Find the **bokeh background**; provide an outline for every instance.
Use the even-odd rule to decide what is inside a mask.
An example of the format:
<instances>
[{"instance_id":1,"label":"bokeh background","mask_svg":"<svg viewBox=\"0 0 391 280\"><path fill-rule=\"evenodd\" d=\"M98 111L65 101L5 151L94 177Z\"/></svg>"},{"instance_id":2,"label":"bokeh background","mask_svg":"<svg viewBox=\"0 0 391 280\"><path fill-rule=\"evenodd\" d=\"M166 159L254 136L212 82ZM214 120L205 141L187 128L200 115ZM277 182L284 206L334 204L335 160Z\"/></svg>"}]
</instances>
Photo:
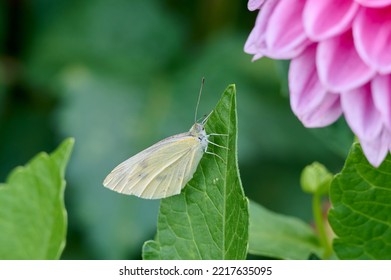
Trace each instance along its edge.
<instances>
[{"instance_id":1,"label":"bokeh background","mask_svg":"<svg viewBox=\"0 0 391 280\"><path fill-rule=\"evenodd\" d=\"M234 83L237 88L239 127L239 162L242 181L248 197L275 211L296 216L311 222L311 197L300 190L300 171L308 164L319 160L335 173L340 170L352 139L342 120L328 129L305 129L290 110L286 76L288 63L264 59L251 63L251 56L243 52L244 43L255 22L256 14L248 11L246 1L226 0L175 1L171 0L86 0L2 0L0 4L0 181L5 181L8 173L16 166L24 164L40 151L51 152L65 137L75 137L76 143L67 171L66 204L69 222L67 244L62 259L140 259L143 242L154 237L159 201L148 201L111 192L102 186L102 181L109 171L120 162L164 137L187 131L193 123L195 106L202 76L206 79L199 111L200 116L209 112L219 99L227 85Z\"/></svg>"}]
</instances>

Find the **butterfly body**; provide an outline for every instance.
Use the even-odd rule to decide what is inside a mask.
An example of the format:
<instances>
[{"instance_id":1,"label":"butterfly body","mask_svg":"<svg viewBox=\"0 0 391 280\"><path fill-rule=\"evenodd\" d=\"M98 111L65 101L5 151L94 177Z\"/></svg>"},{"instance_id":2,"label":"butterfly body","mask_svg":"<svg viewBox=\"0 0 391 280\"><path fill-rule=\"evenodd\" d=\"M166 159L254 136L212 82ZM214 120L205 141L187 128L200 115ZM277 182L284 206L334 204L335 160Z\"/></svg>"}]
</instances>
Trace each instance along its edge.
<instances>
[{"instance_id":1,"label":"butterfly body","mask_svg":"<svg viewBox=\"0 0 391 280\"><path fill-rule=\"evenodd\" d=\"M113 169L103 182L105 187L123 194L134 195L142 198L151 199L157 199L179 194L181 190L193 176L202 157L206 151L208 146L208 136L205 131L204 126L206 119L201 123L195 123L188 132L175 135L160 141L123 162Z\"/></svg>"}]
</instances>

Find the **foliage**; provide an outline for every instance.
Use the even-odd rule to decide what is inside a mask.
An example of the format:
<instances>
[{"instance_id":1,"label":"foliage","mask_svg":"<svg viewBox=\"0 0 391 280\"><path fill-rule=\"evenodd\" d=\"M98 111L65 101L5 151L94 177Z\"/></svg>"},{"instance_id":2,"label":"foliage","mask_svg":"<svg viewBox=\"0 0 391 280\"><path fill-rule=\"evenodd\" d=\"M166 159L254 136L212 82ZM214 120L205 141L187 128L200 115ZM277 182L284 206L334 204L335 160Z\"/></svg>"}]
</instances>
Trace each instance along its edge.
<instances>
[{"instance_id":1,"label":"foliage","mask_svg":"<svg viewBox=\"0 0 391 280\"><path fill-rule=\"evenodd\" d=\"M281 214L275 213L252 201L250 203L250 216L249 239L249 252L250 254L263 256L280 259L306 260L312 255L321 255L323 250L320 245L314 230L308 224L297 218Z\"/></svg>"},{"instance_id":2,"label":"foliage","mask_svg":"<svg viewBox=\"0 0 391 280\"><path fill-rule=\"evenodd\" d=\"M330 196L333 207L329 214L329 220L334 231L338 237L334 241L334 248L338 257L342 259L391 259L391 183L391 158L390 154L379 168L375 168L369 164L365 157L359 144L355 143L352 147L342 172L336 176L331 186Z\"/></svg>"},{"instance_id":3,"label":"foliage","mask_svg":"<svg viewBox=\"0 0 391 280\"><path fill-rule=\"evenodd\" d=\"M211 154L205 154L193 178L187 185L180 195L162 200L158 220L158 230L155 241L150 241L144 244L143 254L145 259L245 259L246 255L248 238L248 217L247 200L244 195L239 176L239 172L237 164L237 128L236 95L235 85L231 85L225 91L222 97L208 120L206 127L206 132L221 134L214 136L214 142L223 147L213 147L210 143L208 150Z\"/></svg>"},{"instance_id":4,"label":"foliage","mask_svg":"<svg viewBox=\"0 0 391 280\"><path fill-rule=\"evenodd\" d=\"M9 176L5 184L0 185L0 259L58 259L63 251L65 244L67 217L64 202L64 198L65 182L64 178L66 166L72 150L74 141L73 139L66 139L52 154L40 153L27 164L23 167L18 167L13 170Z\"/></svg>"},{"instance_id":5,"label":"foliage","mask_svg":"<svg viewBox=\"0 0 391 280\"><path fill-rule=\"evenodd\" d=\"M370 167L361 156L359 147L354 145L342 173L336 176L331 186L332 209L329 216L334 232L330 231L327 219L329 185L332 175L340 171L352 141L352 135L343 118L328 128L305 129L290 111L287 87L288 61L279 64L266 58L251 64L251 57L243 53L243 45L254 23L255 14L248 12L245 3L229 0L211 5L207 0L188 2L119 0L114 3L103 0L77 1L60 0L54 1L39 0L29 3L18 1L9 11L11 0L0 3L0 71L0 176L3 181L14 167L23 164L39 151L54 150L59 139L71 136L77 140L67 171L65 198L69 224L63 224L63 205L59 202L63 177L54 163L56 152L51 155L40 154L24 167L11 172L0 193L14 198L0 201L0 213L7 219L0 219L0 225L10 219L28 223L33 214L52 222L51 227L38 229L42 234L34 234L18 223L17 233L23 233L23 246L10 255L9 246L17 244L0 232L0 242L8 241L5 247L1 245L2 258L52 258L73 259L141 259L143 243L151 239L144 247L144 258L244 258L247 247L251 258L304 259L331 258L353 259L360 258L383 259L389 257L388 187L388 161L377 170ZM235 83L235 98L228 102L238 117L238 122L218 105L207 127L208 133L229 133L232 138L213 136L211 140L222 145L234 145L228 150L209 146L212 152L221 156L225 163L213 155L205 155L194 178L179 196L162 201L159 209L159 203L118 194L102 187L103 178L117 164L161 139L188 130L193 121L193 114L201 76L206 78L199 113L208 112L214 107L227 84ZM34 187L20 193L9 184L21 177L25 180L34 178ZM22 195L26 206L19 211L9 211L9 203L15 203L15 195ZM35 205L48 205L49 198L58 200L52 211L40 213ZM72 146L70 141L63 146L64 157L57 156L64 168ZM198 199L214 191L226 191L233 188L232 195L219 196L215 193L206 199ZM314 161L321 162L330 173L318 165L305 169L301 182L300 174L305 166ZM177 221L187 221L187 225L199 230L190 238L189 228L181 227ZM57 186L49 192L34 193L48 184ZM187 246L193 250L173 252L165 249ZM180 210L181 220L174 219L171 209ZM34 246L47 242L52 244L35 251ZM330 240L336 235L333 252L329 252ZM63 249L67 225L67 246ZM248 211L245 197L251 199ZM209 251L200 247L212 244ZM233 121L235 130L227 130ZM45 179L41 176L44 169L48 174ZM236 247L226 245L230 240ZM207 187L203 180L211 180ZM197 248L202 254L194 255Z\"/></svg>"}]
</instances>

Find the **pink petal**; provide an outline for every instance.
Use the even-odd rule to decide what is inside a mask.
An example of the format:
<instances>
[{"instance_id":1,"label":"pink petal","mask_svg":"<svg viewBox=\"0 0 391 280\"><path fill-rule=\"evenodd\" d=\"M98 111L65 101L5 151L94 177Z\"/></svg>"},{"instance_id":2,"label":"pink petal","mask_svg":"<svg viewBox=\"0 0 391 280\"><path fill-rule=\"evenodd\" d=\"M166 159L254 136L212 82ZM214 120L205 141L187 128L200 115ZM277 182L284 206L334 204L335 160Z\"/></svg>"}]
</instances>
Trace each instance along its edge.
<instances>
[{"instance_id":1,"label":"pink petal","mask_svg":"<svg viewBox=\"0 0 391 280\"><path fill-rule=\"evenodd\" d=\"M387 155L388 154L389 144L391 139L390 138L389 133L385 130L383 130L379 136L370 141L360 140L360 143L362 147L364 153L369 162L375 167L378 167L383 161Z\"/></svg>"},{"instance_id":2,"label":"pink petal","mask_svg":"<svg viewBox=\"0 0 391 280\"><path fill-rule=\"evenodd\" d=\"M317 55L316 61L319 77L323 85L331 91L334 92L338 92L350 90L363 85L369 81L375 74L375 71L367 66L361 59L358 54L353 43L353 38L351 32L347 32L343 34L323 41L318 44Z\"/></svg>"},{"instance_id":3,"label":"pink petal","mask_svg":"<svg viewBox=\"0 0 391 280\"><path fill-rule=\"evenodd\" d=\"M391 73L391 48L390 50L391 42L391 6L383 9L361 9L357 16L357 17L353 24L353 33L355 45L360 56L364 61L374 69L381 73Z\"/></svg>"},{"instance_id":4,"label":"pink petal","mask_svg":"<svg viewBox=\"0 0 391 280\"><path fill-rule=\"evenodd\" d=\"M248 3L247 8L248 6L248 10L253 11L257 9L261 9L260 8L263 4L266 1L264 0L249 0Z\"/></svg>"},{"instance_id":5,"label":"pink petal","mask_svg":"<svg viewBox=\"0 0 391 280\"><path fill-rule=\"evenodd\" d=\"M359 7L355 2L343 0L307 0L304 10L304 14L303 17L305 30L310 39L317 41L342 33L350 28L352 20Z\"/></svg>"},{"instance_id":6,"label":"pink petal","mask_svg":"<svg viewBox=\"0 0 391 280\"><path fill-rule=\"evenodd\" d=\"M313 44L306 49L302 54L291 61L289 72L289 82L291 107L296 116L297 116L306 127L321 127L329 125L339 118L342 113L342 111L339 100L339 95L328 93L319 81L316 69L315 61L316 53L316 44Z\"/></svg>"},{"instance_id":7,"label":"pink petal","mask_svg":"<svg viewBox=\"0 0 391 280\"><path fill-rule=\"evenodd\" d=\"M369 142L372 141L379 136L383 125L380 113L376 108L373 101L371 91L370 85L366 84L365 86L360 87L353 90L341 93L341 102L344 114L347 121L353 132L357 135L360 140Z\"/></svg>"},{"instance_id":8,"label":"pink petal","mask_svg":"<svg viewBox=\"0 0 391 280\"><path fill-rule=\"evenodd\" d=\"M342 108L341 110L339 95L337 94L327 93L318 107L313 110L302 115L296 115L304 125L306 127L311 128L328 126L334 122L340 117L342 113Z\"/></svg>"},{"instance_id":9,"label":"pink petal","mask_svg":"<svg viewBox=\"0 0 391 280\"><path fill-rule=\"evenodd\" d=\"M301 116L313 111L323 100L327 92L320 82L317 74L315 62L316 48L316 44L315 44L308 47L302 54L291 61L289 71L289 78L290 102L292 110L297 116Z\"/></svg>"},{"instance_id":10,"label":"pink petal","mask_svg":"<svg viewBox=\"0 0 391 280\"><path fill-rule=\"evenodd\" d=\"M245 53L253 54L254 56L253 60L260 59L263 55L267 55L267 49L265 39L265 34L268 22L270 17L279 1L280 0L268 0L262 7L261 11L258 14L255 25L248 38L245 44L244 49Z\"/></svg>"},{"instance_id":11,"label":"pink petal","mask_svg":"<svg viewBox=\"0 0 391 280\"><path fill-rule=\"evenodd\" d=\"M245 52L252 55L261 54L266 47L265 47L263 27L260 23L261 19L261 13L259 13L257 17L255 25L250 34L245 44L244 49Z\"/></svg>"},{"instance_id":12,"label":"pink petal","mask_svg":"<svg viewBox=\"0 0 391 280\"><path fill-rule=\"evenodd\" d=\"M383 7L391 4L391 0L355 0L355 1L363 6L372 7Z\"/></svg>"},{"instance_id":13,"label":"pink petal","mask_svg":"<svg viewBox=\"0 0 391 280\"><path fill-rule=\"evenodd\" d=\"M302 16L304 5L306 0L283 0L278 3L270 17L267 27L265 37L268 50L268 56L278 59L290 59L301 53L310 42L305 34L302 20Z\"/></svg>"},{"instance_id":14,"label":"pink petal","mask_svg":"<svg viewBox=\"0 0 391 280\"><path fill-rule=\"evenodd\" d=\"M387 129L391 130L391 75L377 75L372 81L371 85L372 95L374 102L375 106L382 116L382 120L385 125Z\"/></svg>"}]
</instances>

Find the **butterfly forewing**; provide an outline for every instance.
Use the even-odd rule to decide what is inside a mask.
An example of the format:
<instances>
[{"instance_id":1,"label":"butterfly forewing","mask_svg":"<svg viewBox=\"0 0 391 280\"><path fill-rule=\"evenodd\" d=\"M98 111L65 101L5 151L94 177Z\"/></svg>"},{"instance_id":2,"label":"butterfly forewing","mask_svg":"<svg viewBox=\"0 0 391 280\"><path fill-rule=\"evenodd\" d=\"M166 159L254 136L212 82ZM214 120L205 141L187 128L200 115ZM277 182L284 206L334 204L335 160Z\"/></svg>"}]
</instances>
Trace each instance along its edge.
<instances>
[{"instance_id":1,"label":"butterfly forewing","mask_svg":"<svg viewBox=\"0 0 391 280\"><path fill-rule=\"evenodd\" d=\"M179 194L181 190L192 177L203 154L204 150L199 138L193 136L188 133L183 133L165 139L130 158L119 165L108 175L104 181L105 186L120 193L135 195L142 198L155 199L172 196L172 195Z\"/></svg>"}]
</instances>

